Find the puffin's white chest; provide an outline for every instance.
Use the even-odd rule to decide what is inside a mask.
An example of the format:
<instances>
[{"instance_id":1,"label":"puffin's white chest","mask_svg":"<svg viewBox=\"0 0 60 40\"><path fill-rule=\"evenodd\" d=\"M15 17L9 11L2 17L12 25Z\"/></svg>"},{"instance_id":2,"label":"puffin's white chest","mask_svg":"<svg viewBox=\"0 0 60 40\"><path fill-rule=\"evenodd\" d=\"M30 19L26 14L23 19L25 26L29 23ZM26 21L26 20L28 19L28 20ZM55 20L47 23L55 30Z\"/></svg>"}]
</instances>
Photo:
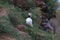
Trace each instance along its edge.
<instances>
[{"instance_id":1,"label":"puffin's white chest","mask_svg":"<svg viewBox=\"0 0 60 40\"><path fill-rule=\"evenodd\" d=\"M26 20L26 24L29 24L27 25L32 26L32 19L31 18L27 18Z\"/></svg>"}]
</instances>

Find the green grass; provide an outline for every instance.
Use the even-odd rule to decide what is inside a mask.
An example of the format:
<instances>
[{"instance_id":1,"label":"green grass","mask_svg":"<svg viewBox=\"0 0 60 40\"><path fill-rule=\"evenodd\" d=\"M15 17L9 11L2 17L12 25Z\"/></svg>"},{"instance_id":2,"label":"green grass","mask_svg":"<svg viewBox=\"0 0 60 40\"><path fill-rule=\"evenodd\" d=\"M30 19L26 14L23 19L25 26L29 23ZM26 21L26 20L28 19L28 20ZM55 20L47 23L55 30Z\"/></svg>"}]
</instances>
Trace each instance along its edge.
<instances>
[{"instance_id":1,"label":"green grass","mask_svg":"<svg viewBox=\"0 0 60 40\"><path fill-rule=\"evenodd\" d=\"M1 21L0 19L0 23L1 27L0 25L0 30L3 34L3 32L9 34L13 37L17 39L15 40L55 40L55 38L53 34L51 33L45 32L38 28L40 27L39 23L40 19L39 20L40 16L41 12L40 12L39 8L37 8L31 9L31 10L33 14L32 16L33 22L34 27L32 28L27 27L25 24L25 20L27 16L28 12L29 11L22 11L22 9L20 8L16 8L16 7L13 9L12 10L13 5L3 2L5 1L0 1L0 6L5 7L3 8L8 8L9 12L9 16L6 16L0 17ZM25 28L26 35L25 36L21 38L19 34L16 29L15 27L14 29L13 23L17 24L21 24L25 25L26 29ZM57 38L56 37L56 39L57 39ZM59 38L58 37L58 39L59 39Z\"/></svg>"}]
</instances>

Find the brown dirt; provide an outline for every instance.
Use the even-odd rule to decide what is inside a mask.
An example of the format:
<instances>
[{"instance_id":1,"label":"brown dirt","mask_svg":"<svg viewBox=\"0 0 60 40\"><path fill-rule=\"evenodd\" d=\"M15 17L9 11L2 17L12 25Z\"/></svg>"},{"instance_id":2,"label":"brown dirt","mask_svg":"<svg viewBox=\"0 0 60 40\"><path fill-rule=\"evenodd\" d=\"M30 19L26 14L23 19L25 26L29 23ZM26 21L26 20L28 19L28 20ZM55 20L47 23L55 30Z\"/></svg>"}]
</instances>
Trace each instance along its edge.
<instances>
[{"instance_id":1,"label":"brown dirt","mask_svg":"<svg viewBox=\"0 0 60 40\"><path fill-rule=\"evenodd\" d=\"M21 24L17 24L19 25L14 25L15 29L16 27L18 31L20 35L20 36L24 37L25 34L26 36L25 30L25 26Z\"/></svg>"},{"instance_id":2,"label":"brown dirt","mask_svg":"<svg viewBox=\"0 0 60 40\"><path fill-rule=\"evenodd\" d=\"M24 31L25 30L25 26L20 24L16 25L13 25L20 31Z\"/></svg>"},{"instance_id":3,"label":"brown dirt","mask_svg":"<svg viewBox=\"0 0 60 40\"><path fill-rule=\"evenodd\" d=\"M21 37L23 37L27 34L26 33L22 31L18 31Z\"/></svg>"},{"instance_id":4,"label":"brown dirt","mask_svg":"<svg viewBox=\"0 0 60 40\"><path fill-rule=\"evenodd\" d=\"M15 40L15 39L10 37L7 35L0 34L0 40Z\"/></svg>"},{"instance_id":5,"label":"brown dirt","mask_svg":"<svg viewBox=\"0 0 60 40\"><path fill-rule=\"evenodd\" d=\"M0 16L8 15L7 14L8 10L5 8L0 8Z\"/></svg>"}]
</instances>

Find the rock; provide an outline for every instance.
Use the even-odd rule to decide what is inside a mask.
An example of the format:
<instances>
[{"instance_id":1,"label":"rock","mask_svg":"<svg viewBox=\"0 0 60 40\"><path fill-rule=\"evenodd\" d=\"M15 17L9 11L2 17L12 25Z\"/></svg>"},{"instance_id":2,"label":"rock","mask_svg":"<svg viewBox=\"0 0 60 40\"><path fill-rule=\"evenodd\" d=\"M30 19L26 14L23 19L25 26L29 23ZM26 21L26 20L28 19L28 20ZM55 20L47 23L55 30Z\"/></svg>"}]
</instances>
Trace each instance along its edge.
<instances>
[{"instance_id":1,"label":"rock","mask_svg":"<svg viewBox=\"0 0 60 40\"><path fill-rule=\"evenodd\" d=\"M54 29L54 31L56 34L60 34L60 24L58 18L52 18L50 21L51 24Z\"/></svg>"}]
</instances>

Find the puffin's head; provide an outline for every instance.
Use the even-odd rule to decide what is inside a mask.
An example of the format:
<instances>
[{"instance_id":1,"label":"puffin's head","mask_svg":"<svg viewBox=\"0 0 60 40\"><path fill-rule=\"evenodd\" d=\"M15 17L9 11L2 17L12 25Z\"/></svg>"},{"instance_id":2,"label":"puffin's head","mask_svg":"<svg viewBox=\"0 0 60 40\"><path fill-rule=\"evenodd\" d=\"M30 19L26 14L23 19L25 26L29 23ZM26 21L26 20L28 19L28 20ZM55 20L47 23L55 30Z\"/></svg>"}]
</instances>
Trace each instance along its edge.
<instances>
[{"instance_id":1,"label":"puffin's head","mask_svg":"<svg viewBox=\"0 0 60 40\"><path fill-rule=\"evenodd\" d=\"M28 16L32 17L32 13L28 13Z\"/></svg>"}]
</instances>

